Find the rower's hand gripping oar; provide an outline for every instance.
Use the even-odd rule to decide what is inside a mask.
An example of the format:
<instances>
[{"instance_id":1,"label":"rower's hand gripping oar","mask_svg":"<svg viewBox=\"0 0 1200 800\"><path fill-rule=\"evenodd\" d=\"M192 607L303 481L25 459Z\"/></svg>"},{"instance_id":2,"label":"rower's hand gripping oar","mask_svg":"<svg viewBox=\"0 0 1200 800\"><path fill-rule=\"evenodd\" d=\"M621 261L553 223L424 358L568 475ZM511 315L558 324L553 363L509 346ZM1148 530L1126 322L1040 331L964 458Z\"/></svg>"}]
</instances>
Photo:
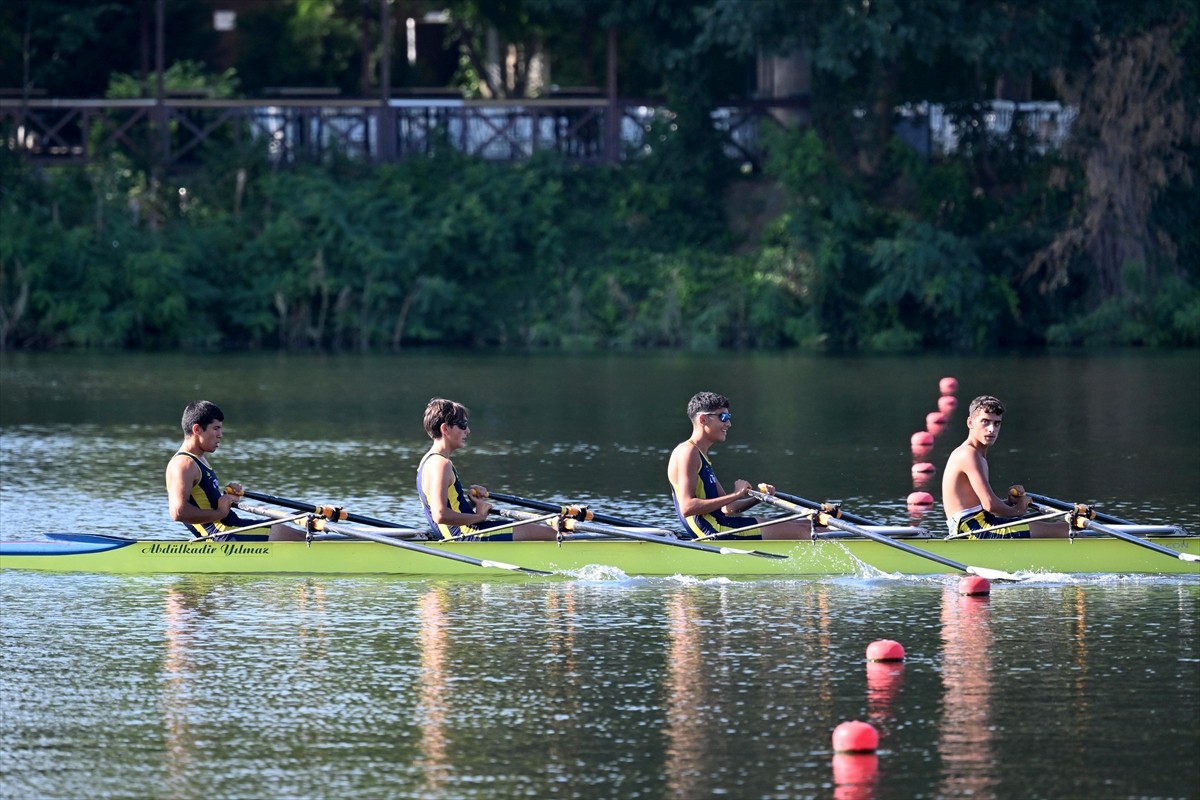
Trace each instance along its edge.
<instances>
[{"instance_id":1,"label":"rower's hand gripping oar","mask_svg":"<svg viewBox=\"0 0 1200 800\"><path fill-rule=\"evenodd\" d=\"M992 581L1021 581L1017 576L1004 571L964 564L908 544L840 519L841 514L840 507L826 503L821 510L812 509L814 516L814 524L824 527L832 527L870 539L877 542L944 565L963 572L980 576ZM759 500L788 510L797 511L803 510L799 505L764 492L751 490L749 494Z\"/></svg>"},{"instance_id":2,"label":"rower's hand gripping oar","mask_svg":"<svg viewBox=\"0 0 1200 800\"><path fill-rule=\"evenodd\" d=\"M790 558L785 554L710 545L645 532L602 523L594 522L604 516L595 514L585 506L559 506L560 512L555 526L559 534L559 541L567 532L597 533L611 536L724 555L743 555L780 560ZM514 520L537 519L534 514L493 507L492 513ZM500 494L486 493L491 499L502 499ZM542 503L543 510L552 504Z\"/></svg>"},{"instance_id":3,"label":"rower's hand gripping oar","mask_svg":"<svg viewBox=\"0 0 1200 800\"><path fill-rule=\"evenodd\" d=\"M325 507L320 517L315 511L306 519L306 531L310 534L315 530L323 530L431 556L452 560L484 568L493 568L539 575L550 575L554 573L487 559L479 559L453 552L437 549L405 540L395 539L380 533L330 523L330 518L349 519L350 514L341 508ZM249 512L266 516L288 516L268 509L238 505Z\"/></svg>"},{"instance_id":4,"label":"rower's hand gripping oar","mask_svg":"<svg viewBox=\"0 0 1200 800\"><path fill-rule=\"evenodd\" d=\"M1063 516L1073 531L1077 529L1090 529L1186 562L1200 562L1200 555L1178 551L1144 539L1136 535L1096 522L1095 519L1102 516L1091 507L1083 504L1075 504L1072 509L1066 511ZM1044 511L1063 511L1034 502L1035 506ZM1029 494L1032 499L1035 495Z\"/></svg>"}]
</instances>

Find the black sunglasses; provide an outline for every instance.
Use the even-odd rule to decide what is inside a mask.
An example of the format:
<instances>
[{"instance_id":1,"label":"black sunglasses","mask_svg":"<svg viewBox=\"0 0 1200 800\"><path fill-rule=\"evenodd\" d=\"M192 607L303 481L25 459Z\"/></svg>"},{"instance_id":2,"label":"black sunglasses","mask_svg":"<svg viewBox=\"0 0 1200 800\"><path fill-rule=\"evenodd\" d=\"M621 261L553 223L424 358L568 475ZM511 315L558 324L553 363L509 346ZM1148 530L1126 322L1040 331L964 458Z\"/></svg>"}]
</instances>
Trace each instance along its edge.
<instances>
[{"instance_id":1,"label":"black sunglasses","mask_svg":"<svg viewBox=\"0 0 1200 800\"><path fill-rule=\"evenodd\" d=\"M720 422L724 423L726 422L730 422L732 418L731 412L723 412L717 413L706 413L705 416L714 416L718 418Z\"/></svg>"}]
</instances>

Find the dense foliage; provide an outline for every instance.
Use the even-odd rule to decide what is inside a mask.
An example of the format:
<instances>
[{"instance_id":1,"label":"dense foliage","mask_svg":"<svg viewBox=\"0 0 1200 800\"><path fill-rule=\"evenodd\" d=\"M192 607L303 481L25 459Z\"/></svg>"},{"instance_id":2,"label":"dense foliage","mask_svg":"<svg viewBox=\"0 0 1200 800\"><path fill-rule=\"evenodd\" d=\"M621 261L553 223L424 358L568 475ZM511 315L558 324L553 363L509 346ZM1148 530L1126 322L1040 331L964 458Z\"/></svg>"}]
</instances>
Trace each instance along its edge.
<instances>
[{"instance_id":1,"label":"dense foliage","mask_svg":"<svg viewBox=\"0 0 1200 800\"><path fill-rule=\"evenodd\" d=\"M654 92L674 111L651 136L654 151L612 167L580 167L545 154L519 164L485 163L447 151L431 159L378 167L341 162L279 170L254 149L215 148L196 171L168 176L112 151L88 167L33 171L0 149L0 347L199 347L392 348L426 343L562 347L791 347L888 350L1069 344L1200 345L1200 193L1193 178L1200 137L1200 21L1196 0L1068 0L1050 5L979 0L875 0L867 5L815 0L451 0L449 32L462 51L458 85L484 95L531 91L538 61L554 61L554 76L590 84L603 74L604 31L619 31L622 93ZM261 45L240 54L237 70L204 69L205 36L180 37L166 79L224 96L278 82L330 85L367 94L378 79L380 19L360 0L280 0L241 21ZM149 3L17 0L0 13L0 64L6 75L20 62L22 84L67 93L71 84L126 97L148 91L146 44L114 55L115 75L98 68L103 31L144 31ZM800 54L812 68L811 125L773 135L762 174L742 175L722 156L707 115L718 99L747 87L756 58ZM1066 147L1050 150L1017 124L1003 137L988 133L986 102L996 96L1060 99L1079 111ZM896 137L896 110L926 101L944 102L961 132L956 151L931 158ZM508 77L488 76L481 55L495 37L508 49ZM197 3L166 0L173 31L187 31ZM393 78L419 81L398 59Z\"/></svg>"}]
</instances>

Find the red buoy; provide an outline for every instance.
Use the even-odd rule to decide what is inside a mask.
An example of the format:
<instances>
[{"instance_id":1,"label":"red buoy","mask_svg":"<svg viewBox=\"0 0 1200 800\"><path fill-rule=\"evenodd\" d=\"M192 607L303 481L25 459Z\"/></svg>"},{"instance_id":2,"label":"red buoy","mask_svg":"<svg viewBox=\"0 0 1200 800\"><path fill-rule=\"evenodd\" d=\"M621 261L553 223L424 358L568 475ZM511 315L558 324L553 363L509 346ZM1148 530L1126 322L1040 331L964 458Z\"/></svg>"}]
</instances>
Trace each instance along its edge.
<instances>
[{"instance_id":1,"label":"red buoy","mask_svg":"<svg viewBox=\"0 0 1200 800\"><path fill-rule=\"evenodd\" d=\"M958 381L952 377L943 377L939 382L939 387L941 394L946 395L953 394L957 391L958 385Z\"/></svg>"},{"instance_id":2,"label":"red buoy","mask_svg":"<svg viewBox=\"0 0 1200 800\"><path fill-rule=\"evenodd\" d=\"M839 724L835 729L832 736L833 749L840 753L871 753L877 751L879 740L879 735L876 729L868 723L860 721L849 721Z\"/></svg>"},{"instance_id":3,"label":"red buoy","mask_svg":"<svg viewBox=\"0 0 1200 800\"><path fill-rule=\"evenodd\" d=\"M957 407L957 399L952 395L942 395L938 400L938 409L946 415Z\"/></svg>"},{"instance_id":4,"label":"red buoy","mask_svg":"<svg viewBox=\"0 0 1200 800\"><path fill-rule=\"evenodd\" d=\"M909 507L922 506L932 506L934 502L934 498L929 492L923 491L914 491L907 496L907 504Z\"/></svg>"},{"instance_id":5,"label":"red buoy","mask_svg":"<svg viewBox=\"0 0 1200 800\"><path fill-rule=\"evenodd\" d=\"M933 412L929 412L926 416L927 431L931 425L944 425L946 422L946 415L938 410Z\"/></svg>"},{"instance_id":6,"label":"red buoy","mask_svg":"<svg viewBox=\"0 0 1200 800\"><path fill-rule=\"evenodd\" d=\"M914 447L919 446L932 446L934 443L934 437L929 431L919 431L912 434L910 438L910 442Z\"/></svg>"},{"instance_id":7,"label":"red buoy","mask_svg":"<svg viewBox=\"0 0 1200 800\"><path fill-rule=\"evenodd\" d=\"M915 474L932 474L936 472L936 468L935 465L929 462L918 462L913 464L912 471Z\"/></svg>"},{"instance_id":8,"label":"red buoy","mask_svg":"<svg viewBox=\"0 0 1200 800\"><path fill-rule=\"evenodd\" d=\"M853 787L849 792L835 792L835 798L866 798L874 796L874 790L872 785L876 782L878 773L878 756L874 753L862 753L858 754L838 753L833 756L832 761L833 781L837 787Z\"/></svg>"},{"instance_id":9,"label":"red buoy","mask_svg":"<svg viewBox=\"0 0 1200 800\"><path fill-rule=\"evenodd\" d=\"M965 575L958 581L958 590L959 594L971 596L990 595L990 583L986 578L976 575Z\"/></svg>"},{"instance_id":10,"label":"red buoy","mask_svg":"<svg viewBox=\"0 0 1200 800\"><path fill-rule=\"evenodd\" d=\"M932 423L927 423L927 429L934 437L941 435L944 431L946 427L945 423L934 422Z\"/></svg>"},{"instance_id":11,"label":"red buoy","mask_svg":"<svg viewBox=\"0 0 1200 800\"><path fill-rule=\"evenodd\" d=\"M906 655L903 646L897 641L884 639L875 641L869 644L866 651L866 658L870 661L902 661Z\"/></svg>"}]
</instances>

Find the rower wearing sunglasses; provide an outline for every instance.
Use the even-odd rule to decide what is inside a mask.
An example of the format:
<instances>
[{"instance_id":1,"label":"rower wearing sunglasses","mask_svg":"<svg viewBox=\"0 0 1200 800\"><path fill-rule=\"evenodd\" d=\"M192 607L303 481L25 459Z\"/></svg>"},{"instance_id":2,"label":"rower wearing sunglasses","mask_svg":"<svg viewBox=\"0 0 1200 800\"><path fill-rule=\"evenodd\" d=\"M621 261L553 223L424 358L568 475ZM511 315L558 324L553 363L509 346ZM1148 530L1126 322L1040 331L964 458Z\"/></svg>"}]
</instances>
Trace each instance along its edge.
<instances>
[{"instance_id":1,"label":"rower wearing sunglasses","mask_svg":"<svg viewBox=\"0 0 1200 800\"><path fill-rule=\"evenodd\" d=\"M733 493L726 493L715 475L708 453L712 444L726 441L732 418L727 397L711 392L699 392L691 398L686 411L692 424L692 435L673 449L667 468L672 497L677 514L687 531L699 538L712 539L810 539L813 534L811 520L797 520L764 526L761 520L741 514L759 502L750 496L751 484L743 479L735 480ZM767 486L767 493L774 494L774 487Z\"/></svg>"},{"instance_id":2,"label":"rower wearing sunglasses","mask_svg":"<svg viewBox=\"0 0 1200 800\"><path fill-rule=\"evenodd\" d=\"M427 403L422 423L433 444L418 465L416 486L426 518L436 537L445 540L480 541L549 540L556 539L557 531L545 525L529 524L518 527L503 521L488 521L492 505L485 499L488 495L486 488L475 484L465 489L450 457L466 445L470 430L468 409L460 403L442 398L433 398Z\"/></svg>"}]
</instances>

